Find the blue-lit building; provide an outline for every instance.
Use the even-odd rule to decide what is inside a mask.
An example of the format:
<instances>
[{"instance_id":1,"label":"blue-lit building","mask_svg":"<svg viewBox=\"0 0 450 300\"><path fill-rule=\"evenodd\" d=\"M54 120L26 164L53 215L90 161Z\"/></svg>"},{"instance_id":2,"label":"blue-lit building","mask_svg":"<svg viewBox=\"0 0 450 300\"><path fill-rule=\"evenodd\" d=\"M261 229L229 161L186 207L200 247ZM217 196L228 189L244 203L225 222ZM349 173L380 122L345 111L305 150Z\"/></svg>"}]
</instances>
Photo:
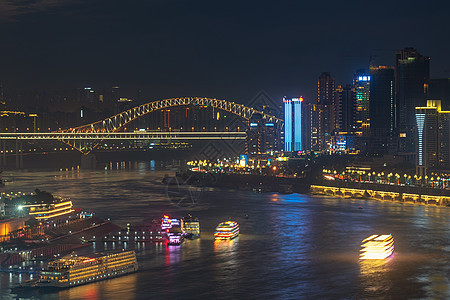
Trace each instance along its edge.
<instances>
[{"instance_id":1,"label":"blue-lit building","mask_svg":"<svg viewBox=\"0 0 450 300\"><path fill-rule=\"evenodd\" d=\"M284 151L289 152L302 150L302 104L303 98L293 98L289 99L285 97L283 98L284 108L284 126L285 124L284 133Z\"/></svg>"}]
</instances>

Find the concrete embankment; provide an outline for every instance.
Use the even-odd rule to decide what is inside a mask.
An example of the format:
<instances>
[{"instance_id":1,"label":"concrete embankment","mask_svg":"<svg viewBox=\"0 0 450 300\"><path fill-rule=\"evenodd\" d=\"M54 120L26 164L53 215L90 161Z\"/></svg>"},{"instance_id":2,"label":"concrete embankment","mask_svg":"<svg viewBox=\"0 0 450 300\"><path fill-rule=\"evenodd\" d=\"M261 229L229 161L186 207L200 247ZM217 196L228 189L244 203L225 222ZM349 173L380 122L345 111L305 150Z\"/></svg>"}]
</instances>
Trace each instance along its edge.
<instances>
[{"instance_id":1,"label":"concrete embankment","mask_svg":"<svg viewBox=\"0 0 450 300\"><path fill-rule=\"evenodd\" d=\"M311 185L310 190L311 194L317 194L341 197L371 199L389 201L395 201L407 203L412 203L442 206L450 206L450 195L449 191L443 189L402 186L375 184L347 183L348 182L334 182L332 183L326 183Z\"/></svg>"},{"instance_id":2,"label":"concrete embankment","mask_svg":"<svg viewBox=\"0 0 450 300\"><path fill-rule=\"evenodd\" d=\"M232 174L210 173L190 172L186 172L180 175L187 184L214 187L230 188L242 190L256 190L259 192L286 192L307 193L309 190L309 184L307 179L303 178L291 178L271 176L266 176L250 174Z\"/></svg>"}]
</instances>

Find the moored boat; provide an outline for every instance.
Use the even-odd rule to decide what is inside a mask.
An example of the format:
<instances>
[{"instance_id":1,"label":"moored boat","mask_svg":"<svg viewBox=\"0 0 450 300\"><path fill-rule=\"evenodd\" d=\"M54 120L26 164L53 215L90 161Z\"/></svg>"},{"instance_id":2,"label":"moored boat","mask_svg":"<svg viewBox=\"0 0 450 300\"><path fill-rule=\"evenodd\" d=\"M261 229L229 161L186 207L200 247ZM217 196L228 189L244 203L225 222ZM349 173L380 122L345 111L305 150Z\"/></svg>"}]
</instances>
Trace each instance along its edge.
<instances>
[{"instance_id":1,"label":"moored boat","mask_svg":"<svg viewBox=\"0 0 450 300\"><path fill-rule=\"evenodd\" d=\"M123 251L118 253L110 253L91 258L74 256L70 255L54 261L49 262L45 270L41 272L39 279L34 286L39 287L57 287L62 288L75 286L83 284L120 276L137 271L138 267L136 256L134 251Z\"/></svg>"}]
</instances>

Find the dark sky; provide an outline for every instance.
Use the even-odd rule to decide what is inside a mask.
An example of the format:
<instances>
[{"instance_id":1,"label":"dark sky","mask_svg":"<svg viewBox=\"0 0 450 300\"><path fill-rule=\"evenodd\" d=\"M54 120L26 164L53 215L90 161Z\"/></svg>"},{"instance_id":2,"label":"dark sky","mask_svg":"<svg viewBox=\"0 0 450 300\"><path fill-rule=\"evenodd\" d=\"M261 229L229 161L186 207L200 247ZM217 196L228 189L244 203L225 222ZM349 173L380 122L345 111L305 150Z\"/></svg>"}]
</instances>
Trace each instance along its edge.
<instances>
[{"instance_id":1,"label":"dark sky","mask_svg":"<svg viewBox=\"0 0 450 300\"><path fill-rule=\"evenodd\" d=\"M29 89L61 89L85 86L108 87L117 84L130 90L140 90L150 100L181 96L206 96L246 103L260 91L265 90L275 99L287 96L304 95L307 100L315 97L317 78L322 71L330 71L338 83L350 83L354 72L360 68L368 68L370 54L378 64L394 64L395 50L410 46L431 57L431 74L433 78L450 77L450 23L448 16L450 5L448 1L296 1L230 1L176 0L154 1L148 0L0 0L0 78L6 90Z\"/></svg>"}]
</instances>

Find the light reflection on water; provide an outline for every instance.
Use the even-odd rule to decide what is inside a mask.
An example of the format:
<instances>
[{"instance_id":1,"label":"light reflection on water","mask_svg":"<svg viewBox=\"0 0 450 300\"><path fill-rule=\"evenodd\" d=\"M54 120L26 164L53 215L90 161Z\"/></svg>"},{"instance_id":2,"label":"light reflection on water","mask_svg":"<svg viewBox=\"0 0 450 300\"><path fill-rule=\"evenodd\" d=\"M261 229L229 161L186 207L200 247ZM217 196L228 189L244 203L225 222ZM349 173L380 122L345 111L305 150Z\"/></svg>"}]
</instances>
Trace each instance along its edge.
<instances>
[{"instance_id":1,"label":"light reflection on water","mask_svg":"<svg viewBox=\"0 0 450 300\"><path fill-rule=\"evenodd\" d=\"M236 282L240 278L239 274L240 270L238 255L239 241L239 237L232 240L215 240L214 243L215 263L214 274L214 280L216 283L216 295L220 298L224 298L228 295L235 294Z\"/></svg>"},{"instance_id":2,"label":"light reflection on water","mask_svg":"<svg viewBox=\"0 0 450 300\"><path fill-rule=\"evenodd\" d=\"M119 277L112 279L74 287L69 289L64 289L57 294L60 299L84 299L88 300L113 299L134 299L136 294L136 288L138 276L138 272L134 274L130 274L126 276ZM45 298L45 294L43 298Z\"/></svg>"},{"instance_id":3,"label":"light reflection on water","mask_svg":"<svg viewBox=\"0 0 450 300\"><path fill-rule=\"evenodd\" d=\"M70 196L76 206L94 211L100 217L109 219L121 226L161 217L162 213L181 217L189 212L199 217L201 224L201 239L187 241L180 247L168 247L164 244L149 244L95 243L95 250L133 248L137 249L140 268L138 273L56 292L38 293L38 299L219 299L251 299L264 297L271 299L367 299L450 298L449 283L450 269L448 265L450 229L448 208L407 204L385 201L346 199L304 195L259 194L243 191L212 189L204 190L198 206L192 208L178 208L169 201L160 180L168 171L158 171L151 162L131 163L109 164L107 170L74 170L51 172L20 172L4 174L5 179L11 178L6 187L7 191L31 192L36 188L61 196ZM389 234L393 235L395 242L395 254L386 261L359 261L359 252L362 240L372 234ZM231 241L214 241L213 233L217 224L228 219L236 220L240 225L241 236ZM28 275L0 273L0 298L9 298L9 286L28 279Z\"/></svg>"},{"instance_id":4,"label":"light reflection on water","mask_svg":"<svg viewBox=\"0 0 450 300\"><path fill-rule=\"evenodd\" d=\"M380 297L387 291L391 290L393 282L390 280L388 275L390 271L392 271L393 260L395 255L391 255L388 259L382 260L377 259L373 260L360 260L360 286L363 288L361 296L365 298L369 298Z\"/></svg>"}]
</instances>

